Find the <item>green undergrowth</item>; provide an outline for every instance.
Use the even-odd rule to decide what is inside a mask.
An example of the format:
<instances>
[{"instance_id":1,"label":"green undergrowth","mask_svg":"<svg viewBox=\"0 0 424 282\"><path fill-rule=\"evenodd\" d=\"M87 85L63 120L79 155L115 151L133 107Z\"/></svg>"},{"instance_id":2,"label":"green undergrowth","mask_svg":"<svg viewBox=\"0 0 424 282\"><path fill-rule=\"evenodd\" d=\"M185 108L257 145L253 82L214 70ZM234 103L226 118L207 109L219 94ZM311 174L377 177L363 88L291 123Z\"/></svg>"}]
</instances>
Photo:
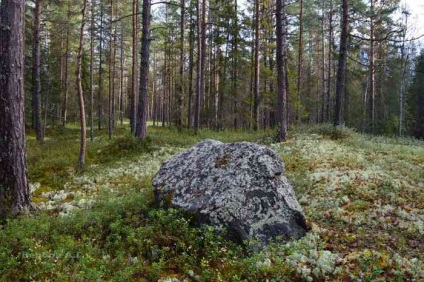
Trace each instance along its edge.
<instances>
[{"instance_id":1,"label":"green undergrowth","mask_svg":"<svg viewBox=\"0 0 424 282\"><path fill-rule=\"evenodd\" d=\"M162 127L149 127L148 136L145 140L141 140L130 135L127 124L126 126L117 126L114 131L111 139L109 139L107 129L94 130L94 141L87 140L86 170L90 170L90 165L110 164L119 160L135 158L144 153L148 153L163 147L187 147L205 139L214 139L226 142L249 141L255 142L264 136L264 132L224 131L202 130L196 135L193 130L185 129L180 133L176 128ZM45 141L40 143L36 141L33 132L29 132L27 140L27 157L30 181L40 183L41 187L40 191L46 192L60 189L73 175L77 173L76 168L80 143L79 138L80 130L71 125L66 128L60 126L47 130Z\"/></svg>"},{"instance_id":2,"label":"green undergrowth","mask_svg":"<svg viewBox=\"0 0 424 282\"><path fill-rule=\"evenodd\" d=\"M64 190L69 196L62 201L93 199L94 205L76 210L63 216L55 209L40 211L32 215L10 220L0 232L0 281L173 281L231 281L424 281L424 239L424 142L410 139L363 135L347 128L334 129L331 125L315 126L300 126L291 130L287 142L270 145L284 160L287 177L294 185L295 191L311 229L303 239L286 243L276 243L261 251L254 251L236 246L209 228L193 226L191 216L174 209L164 210L155 208L151 182L162 161L201 140L210 138L225 142L250 141L266 144L271 143L273 132L212 131L204 130L197 135L186 129L179 133L175 128L149 127L149 138L143 141L133 138L124 127L118 127L111 141L105 131L95 131L95 141L88 142L87 167L83 173L75 173L79 141L77 128L50 128L48 138L42 143L37 143L30 133L27 141L30 182L37 188L32 198L35 203L45 201L40 195L49 191Z\"/></svg>"},{"instance_id":3,"label":"green undergrowth","mask_svg":"<svg viewBox=\"0 0 424 282\"><path fill-rule=\"evenodd\" d=\"M140 281L155 281L164 277L186 278L198 281L222 281L232 276L232 281L258 281L267 277L296 277L297 273L282 261L272 267L261 265L264 256L249 254L240 247L226 240L210 228L193 227L190 216L174 209L163 210L154 208L152 188L146 188L137 193L133 192L121 197L110 198L107 192L99 197L99 201L92 209L77 212L71 217L61 218L42 213L32 217L24 217L9 221L7 227L0 232L0 280L7 281L29 280L34 281L48 280L119 281L135 280ZM295 246L278 249L288 254L302 247Z\"/></svg>"}]
</instances>

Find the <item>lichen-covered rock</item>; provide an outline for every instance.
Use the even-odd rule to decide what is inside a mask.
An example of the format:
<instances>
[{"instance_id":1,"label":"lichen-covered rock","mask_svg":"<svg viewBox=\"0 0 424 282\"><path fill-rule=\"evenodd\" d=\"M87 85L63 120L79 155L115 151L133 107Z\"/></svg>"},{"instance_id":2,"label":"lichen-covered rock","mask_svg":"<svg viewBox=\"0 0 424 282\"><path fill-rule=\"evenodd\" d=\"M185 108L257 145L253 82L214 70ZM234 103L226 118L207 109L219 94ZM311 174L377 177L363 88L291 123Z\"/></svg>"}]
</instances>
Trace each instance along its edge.
<instances>
[{"instance_id":1,"label":"lichen-covered rock","mask_svg":"<svg viewBox=\"0 0 424 282\"><path fill-rule=\"evenodd\" d=\"M217 229L226 228L231 238L237 242L241 242L248 239L256 239L263 244L267 244L271 238L281 237L285 239L293 238L299 238L304 235L307 229L303 213L292 188L284 175L284 167L280 157L268 147L246 142L225 144L214 140L205 140L186 151L178 154L169 161L164 163L159 171L153 179L156 201L160 205L169 205L193 212L200 223L211 224Z\"/></svg>"}]
</instances>

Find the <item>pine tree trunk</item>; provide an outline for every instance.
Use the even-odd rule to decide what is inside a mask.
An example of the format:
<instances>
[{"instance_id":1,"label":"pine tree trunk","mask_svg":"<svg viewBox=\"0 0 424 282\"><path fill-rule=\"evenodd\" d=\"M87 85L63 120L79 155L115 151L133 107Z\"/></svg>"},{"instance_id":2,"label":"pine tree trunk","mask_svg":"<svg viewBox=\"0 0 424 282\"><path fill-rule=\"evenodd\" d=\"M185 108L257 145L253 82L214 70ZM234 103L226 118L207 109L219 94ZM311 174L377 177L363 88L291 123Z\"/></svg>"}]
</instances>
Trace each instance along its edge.
<instances>
[{"instance_id":1,"label":"pine tree trunk","mask_svg":"<svg viewBox=\"0 0 424 282\"><path fill-rule=\"evenodd\" d=\"M196 103L195 112L194 125L195 133L197 134L199 130L200 124L200 118L201 104L203 85L203 77L202 60L203 62L202 55L203 55L202 48L202 42L203 44L202 36L203 38L202 32L201 9L200 0L197 0L197 50L198 54L197 63L197 84ZM205 1L207 0L202 0Z\"/></svg>"},{"instance_id":2,"label":"pine tree trunk","mask_svg":"<svg viewBox=\"0 0 424 282\"><path fill-rule=\"evenodd\" d=\"M183 112L184 90L184 76L183 78L184 70L184 25L185 9L184 0L181 0L180 3L181 7L180 24L180 51L179 74L179 78L177 104L178 102L177 113L177 123L178 131L180 132L182 131L183 121Z\"/></svg>"},{"instance_id":3,"label":"pine tree trunk","mask_svg":"<svg viewBox=\"0 0 424 282\"><path fill-rule=\"evenodd\" d=\"M325 50L326 52L325 43L325 24L324 9L322 12L322 19L321 40L321 69L320 67L321 75L321 109L320 122L323 123L325 122L325 101L326 85L325 80L326 82L325 63Z\"/></svg>"},{"instance_id":4,"label":"pine tree trunk","mask_svg":"<svg viewBox=\"0 0 424 282\"><path fill-rule=\"evenodd\" d=\"M331 0L330 2L329 23L329 42L328 51L328 55L327 82L327 91L325 105L325 121L328 122L330 121L330 104L331 100L332 84L332 71L333 51L333 47L332 49L334 39L333 38L333 4Z\"/></svg>"},{"instance_id":5,"label":"pine tree trunk","mask_svg":"<svg viewBox=\"0 0 424 282\"><path fill-rule=\"evenodd\" d=\"M138 18L137 14L138 10L138 0L133 0L132 10L133 14L132 21L132 73L132 79L131 83L132 87L131 94L131 115L130 119L131 127L131 131L134 135L136 130L137 110L137 100L138 94L137 89L137 45L138 23Z\"/></svg>"},{"instance_id":6,"label":"pine tree trunk","mask_svg":"<svg viewBox=\"0 0 424 282\"><path fill-rule=\"evenodd\" d=\"M188 117L187 119L188 127L191 128L193 124L192 123L193 118L192 115L192 110L193 90L193 86L194 60L194 22L192 16L191 17L190 27L189 38L189 76L188 97Z\"/></svg>"},{"instance_id":7,"label":"pine tree trunk","mask_svg":"<svg viewBox=\"0 0 424 282\"><path fill-rule=\"evenodd\" d=\"M41 119L41 99L40 95L41 91L40 74L40 27L42 4L42 0L36 0L35 12L34 15L35 17L33 31L33 36L32 63L32 75L33 109L33 127L35 131L37 141L43 141L44 139L42 126Z\"/></svg>"},{"instance_id":8,"label":"pine tree trunk","mask_svg":"<svg viewBox=\"0 0 424 282\"><path fill-rule=\"evenodd\" d=\"M253 120L253 128L255 131L259 129L259 0L255 0L255 29L254 52L254 95Z\"/></svg>"},{"instance_id":9,"label":"pine tree trunk","mask_svg":"<svg viewBox=\"0 0 424 282\"><path fill-rule=\"evenodd\" d=\"M108 134L109 138L112 138L114 123L114 95L115 97L114 90L114 79L115 57L115 47L114 49L115 44L114 40L115 36L112 22L114 15L114 4L113 0L110 0L110 18L111 16L110 24L109 53L110 57L109 58L109 88L108 111Z\"/></svg>"},{"instance_id":10,"label":"pine tree trunk","mask_svg":"<svg viewBox=\"0 0 424 282\"><path fill-rule=\"evenodd\" d=\"M84 168L86 148L86 127L85 108L83 91L82 84L82 58L84 42L84 32L86 13L87 0L84 0L83 4L82 15L82 20L80 32L78 52L77 55L77 92L80 110L80 128L81 132L80 143L80 149L78 161L78 168L81 172Z\"/></svg>"},{"instance_id":11,"label":"pine tree trunk","mask_svg":"<svg viewBox=\"0 0 424 282\"><path fill-rule=\"evenodd\" d=\"M298 56L297 77L297 122L299 122L300 124L302 114L301 105L301 92L302 94L301 87L302 74L303 54L303 0L300 0L299 22L299 33L298 52Z\"/></svg>"},{"instance_id":12,"label":"pine tree trunk","mask_svg":"<svg viewBox=\"0 0 424 282\"><path fill-rule=\"evenodd\" d=\"M103 106L103 95L102 91L103 79L103 66L102 68L103 63L102 59L103 55L103 8L101 0L99 4L100 6L100 29L99 56L99 67L98 88L98 105L97 109L98 119L98 128L100 131L102 122L101 124Z\"/></svg>"},{"instance_id":13,"label":"pine tree trunk","mask_svg":"<svg viewBox=\"0 0 424 282\"><path fill-rule=\"evenodd\" d=\"M62 124L65 128L67 121L67 109L68 101L69 81L69 67L68 69L69 61L69 48L70 42L69 44L70 38L70 19L71 15L70 8L70 1L68 1L67 22L67 33L66 37L65 58L65 75L64 73L65 85L64 98L62 110Z\"/></svg>"},{"instance_id":14,"label":"pine tree trunk","mask_svg":"<svg viewBox=\"0 0 424 282\"><path fill-rule=\"evenodd\" d=\"M124 27L122 24L121 28L121 32L120 51L120 82L119 103L119 107L118 105L119 115L120 125L122 126L123 125L124 107L123 102L124 104L124 70L125 64L124 43Z\"/></svg>"},{"instance_id":15,"label":"pine tree trunk","mask_svg":"<svg viewBox=\"0 0 424 282\"><path fill-rule=\"evenodd\" d=\"M95 7L95 0L91 0L91 17L90 38L90 140L93 141L94 139L94 33L95 13L94 15Z\"/></svg>"},{"instance_id":16,"label":"pine tree trunk","mask_svg":"<svg viewBox=\"0 0 424 282\"><path fill-rule=\"evenodd\" d=\"M234 116L233 123L234 129L238 130L239 124L239 108L237 80L238 80L238 46L238 20L237 15L238 11L237 6L237 0L234 0L234 15L233 38L232 45L233 51L233 55L232 78L232 94L234 95L233 100L233 106Z\"/></svg>"},{"instance_id":17,"label":"pine tree trunk","mask_svg":"<svg viewBox=\"0 0 424 282\"><path fill-rule=\"evenodd\" d=\"M148 100L148 84L150 45L150 31L151 9L151 4L150 0L143 0L142 13L142 28L141 51L140 77L139 100L137 117L136 137L141 138L145 138L147 135L147 122Z\"/></svg>"},{"instance_id":18,"label":"pine tree trunk","mask_svg":"<svg viewBox=\"0 0 424 282\"><path fill-rule=\"evenodd\" d=\"M276 0L276 49L277 71L277 81L278 85L277 89L278 97L277 109L276 110L277 116L276 118L278 126L278 141L285 141L286 137L286 127L287 129L286 120L286 102L287 98L286 78L287 74L285 70L286 52L286 31L285 8L285 0Z\"/></svg>"},{"instance_id":19,"label":"pine tree trunk","mask_svg":"<svg viewBox=\"0 0 424 282\"><path fill-rule=\"evenodd\" d=\"M370 39L369 62L369 108L371 131L373 134L375 131L375 71L374 58L375 60L374 47L375 42L374 37L374 1L376 0L371 0L370 5L371 5L370 32Z\"/></svg>"},{"instance_id":20,"label":"pine tree trunk","mask_svg":"<svg viewBox=\"0 0 424 282\"><path fill-rule=\"evenodd\" d=\"M0 6L0 29L0 61L2 65L0 69L0 179L0 219L2 224L5 218L26 210L30 207L29 187L28 183L26 163L26 156L24 110L24 57L23 53L24 49L24 11L25 1L2 0Z\"/></svg>"},{"instance_id":21,"label":"pine tree trunk","mask_svg":"<svg viewBox=\"0 0 424 282\"><path fill-rule=\"evenodd\" d=\"M345 80L347 53L347 48L348 26L348 5L347 0L342 0L342 16L340 42L340 49L338 62L336 92L336 101L334 119L334 126L338 126L342 125L343 121L342 115L343 95Z\"/></svg>"}]
</instances>

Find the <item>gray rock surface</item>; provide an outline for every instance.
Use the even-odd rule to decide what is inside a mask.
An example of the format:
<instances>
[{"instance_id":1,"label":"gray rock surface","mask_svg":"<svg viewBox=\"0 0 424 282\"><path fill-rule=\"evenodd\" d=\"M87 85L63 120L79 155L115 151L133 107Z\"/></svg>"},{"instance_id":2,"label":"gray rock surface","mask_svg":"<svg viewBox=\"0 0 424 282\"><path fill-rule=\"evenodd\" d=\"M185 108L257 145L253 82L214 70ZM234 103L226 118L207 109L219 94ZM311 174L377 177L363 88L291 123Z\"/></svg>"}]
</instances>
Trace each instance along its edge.
<instances>
[{"instance_id":1,"label":"gray rock surface","mask_svg":"<svg viewBox=\"0 0 424 282\"><path fill-rule=\"evenodd\" d=\"M246 142L225 144L214 140L204 140L188 150L178 154L168 161L163 163L161 168L154 178L155 195L157 204L181 208L195 214L199 224L210 224L218 230L224 227L228 230L230 238L240 243L248 239L256 239L263 244L267 244L271 238L281 237L285 239L302 237L307 229L302 209L297 200L292 187L284 175L284 166L280 157L268 147Z\"/></svg>"}]
</instances>

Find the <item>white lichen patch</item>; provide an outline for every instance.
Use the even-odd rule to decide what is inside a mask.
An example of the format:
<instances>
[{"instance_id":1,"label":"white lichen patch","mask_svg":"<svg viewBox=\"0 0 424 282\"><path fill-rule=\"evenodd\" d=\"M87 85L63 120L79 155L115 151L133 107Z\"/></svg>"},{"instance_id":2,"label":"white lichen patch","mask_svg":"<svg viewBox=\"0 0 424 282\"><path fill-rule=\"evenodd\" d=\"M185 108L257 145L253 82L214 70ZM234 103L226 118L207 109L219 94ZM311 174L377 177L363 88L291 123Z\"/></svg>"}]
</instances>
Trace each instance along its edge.
<instances>
[{"instance_id":1,"label":"white lichen patch","mask_svg":"<svg viewBox=\"0 0 424 282\"><path fill-rule=\"evenodd\" d=\"M362 272L366 276L367 272L357 267L359 261L364 259L363 246L374 247L373 256L377 263L400 268L411 277L424 279L423 272L419 273L418 268L424 269L422 253L424 221L424 147L422 142L414 142L384 138L371 138L357 134L345 140L329 140L317 135L298 134L286 143L271 145L274 149L282 155L283 160L287 159L286 166L292 169L288 171L288 178L295 183L300 183L302 193L298 195L299 201L312 225L312 232L321 236L320 243L331 245L332 252L344 258L343 266L345 270L354 265L351 273L355 278ZM306 253L294 255L299 271L306 281L319 272L312 269ZM399 242L403 242L403 252L396 255L392 252L398 247ZM387 239L394 241L387 247ZM398 262L394 261L393 257L398 257ZM386 256L392 261L387 261Z\"/></svg>"},{"instance_id":2,"label":"white lichen patch","mask_svg":"<svg viewBox=\"0 0 424 282\"><path fill-rule=\"evenodd\" d=\"M158 170L163 162L182 150L181 148L168 147L164 147L149 154L144 154L133 160L122 160L113 164L113 166L108 166L96 165L91 167L90 171L82 175L74 176L71 181L65 183L63 189L56 191L42 193L37 197L46 199L48 201L37 203L39 208L47 210L54 210L58 211L60 216L65 217L71 215L75 210L91 208L95 204L95 199L101 192L116 193L122 190L129 183L140 181L147 177L153 177ZM36 191L40 187L39 183L31 184L32 191Z\"/></svg>"}]
</instances>

